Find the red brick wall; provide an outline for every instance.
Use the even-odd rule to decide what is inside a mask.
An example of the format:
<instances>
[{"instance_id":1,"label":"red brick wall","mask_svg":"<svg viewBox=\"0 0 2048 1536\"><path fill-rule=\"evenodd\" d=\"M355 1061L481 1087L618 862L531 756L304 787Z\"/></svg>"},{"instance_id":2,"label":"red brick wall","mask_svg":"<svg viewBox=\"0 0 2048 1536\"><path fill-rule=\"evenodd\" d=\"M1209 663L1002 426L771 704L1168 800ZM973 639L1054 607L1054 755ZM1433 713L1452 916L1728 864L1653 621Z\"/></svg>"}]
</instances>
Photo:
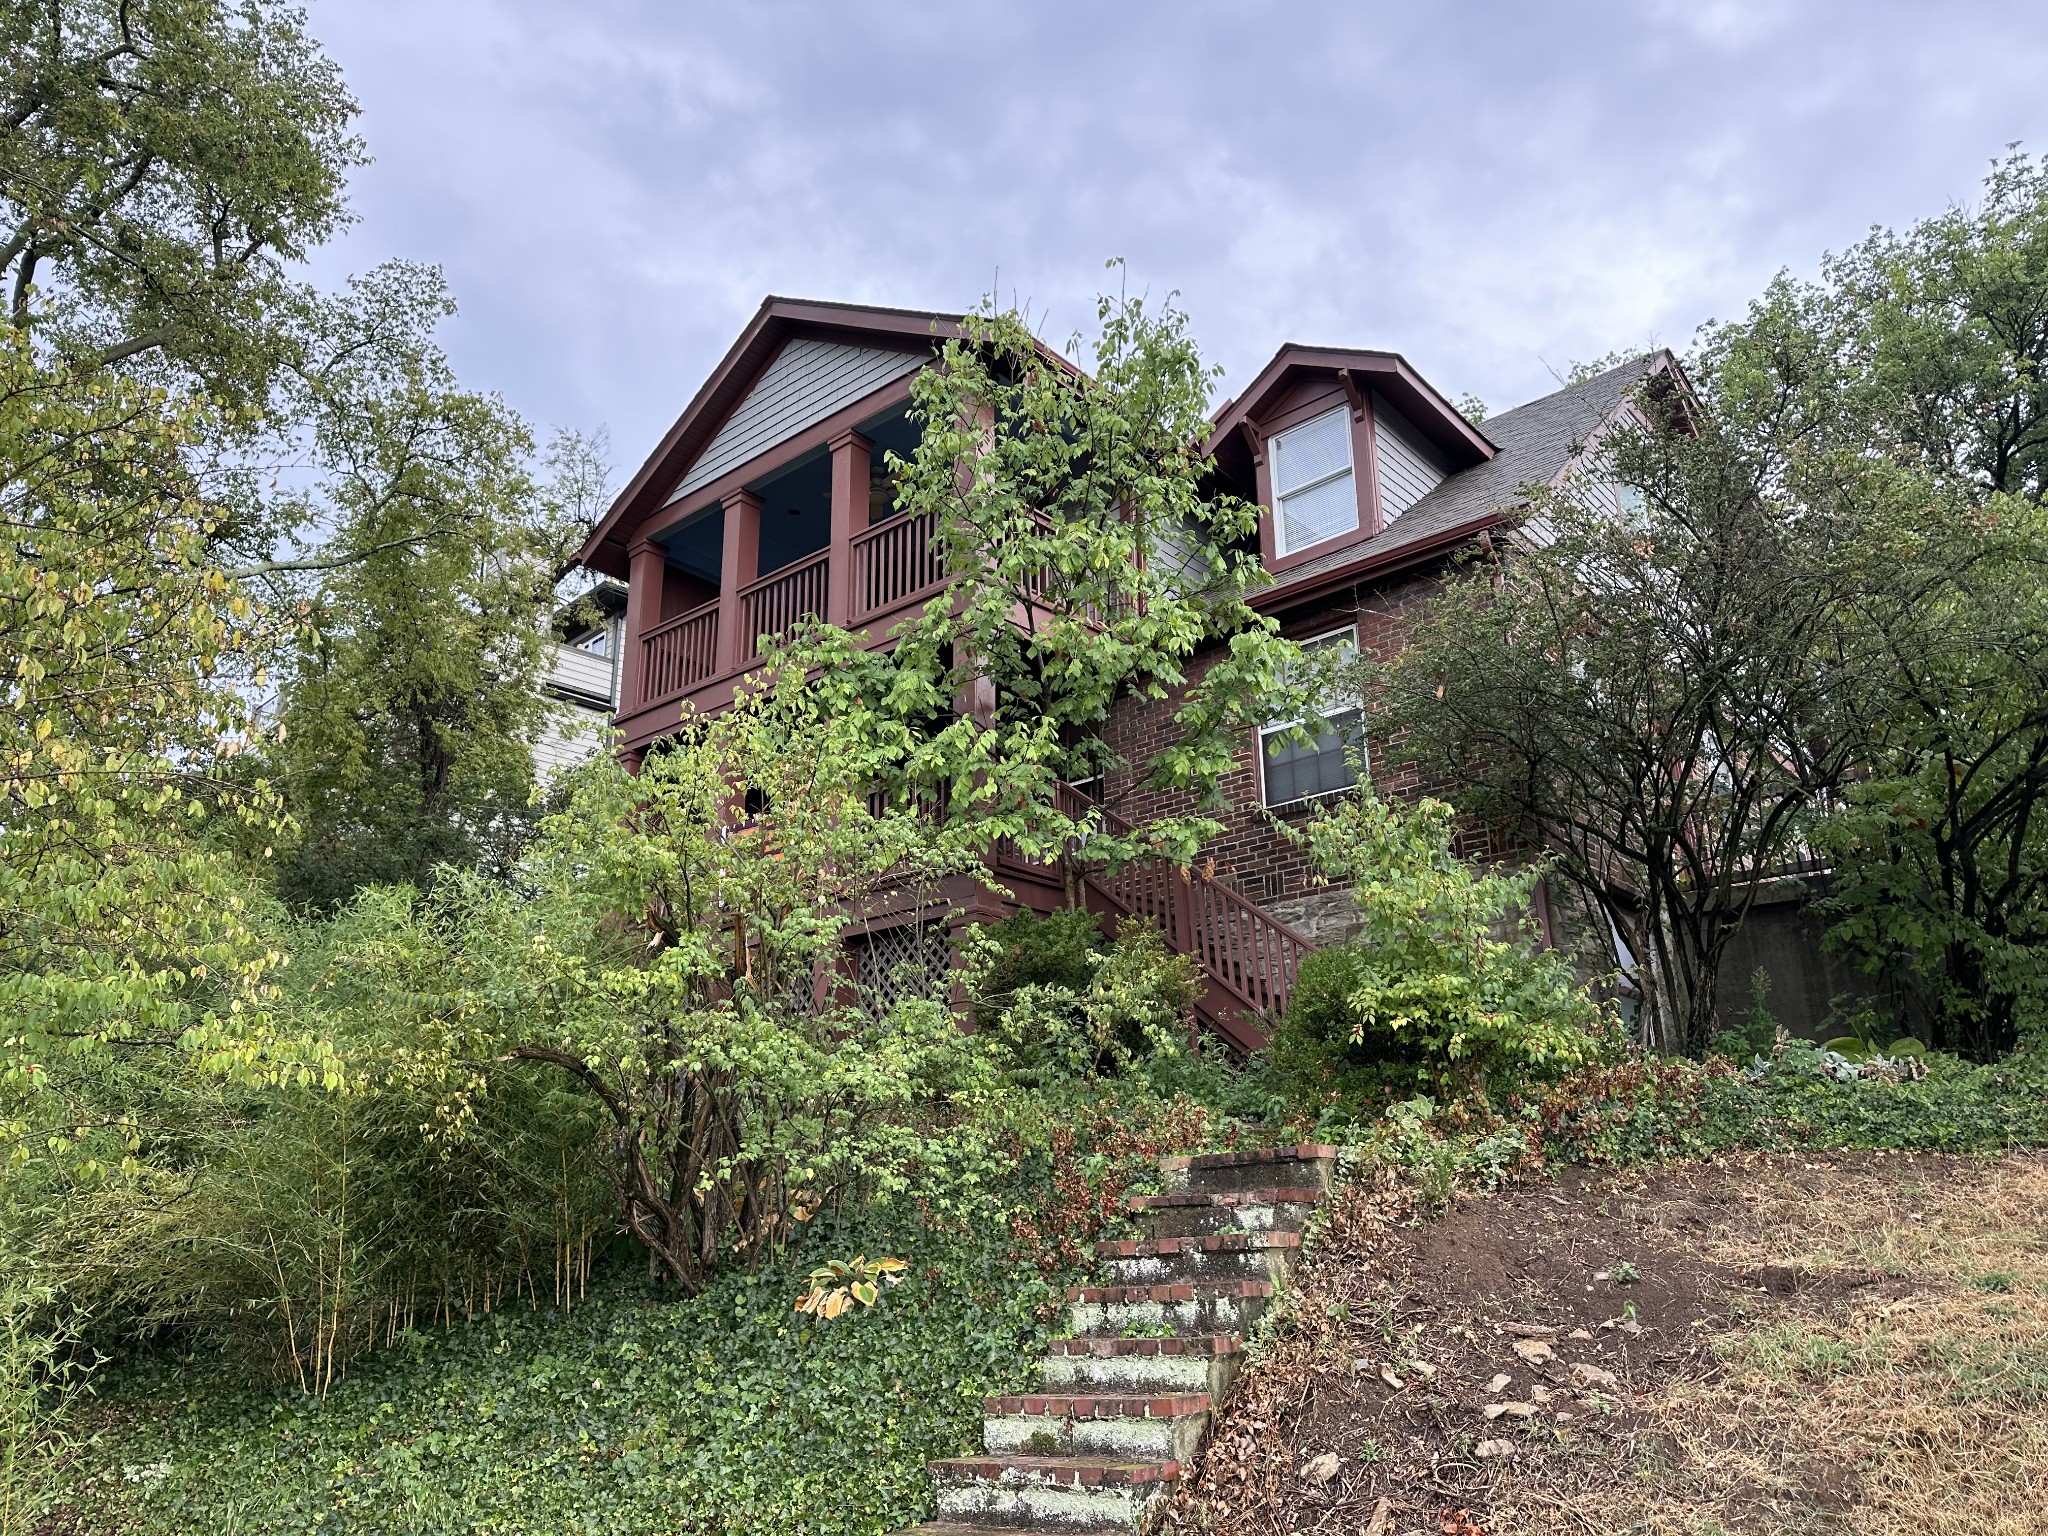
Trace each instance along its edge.
<instances>
[{"instance_id":1,"label":"red brick wall","mask_svg":"<svg viewBox=\"0 0 2048 1536\"><path fill-rule=\"evenodd\" d=\"M1248 898L1263 904L1300 895L1310 888L1310 869L1304 848L1289 839L1275 823L1298 829L1310 819L1312 805L1303 802L1269 813L1263 805L1255 736L1250 734L1238 745L1236 765L1219 786L1228 808L1211 812L1225 829L1204 848L1204 857L1215 861L1215 873ZM1425 570L1280 614L1283 634L1303 641L1355 624L1362 653L1379 661L1391 660L1405 642L1423 604L1440 589L1440 572ZM1162 700L1123 699L1113 711L1104 733L1108 745L1134 769L1110 775L1104 791L1111 806L1132 820L1195 810L1194 797L1138 789L1143 765L1170 743L1181 690ZM1379 795L1414 800L1430 790L1416 764L1405 755L1401 738L1380 736L1368 714L1366 744L1370 776ZM1475 828L1460 832L1459 852L1471 858L1496 852L1483 832ZM1190 664L1190 683L1200 680L1216 653L1212 652Z\"/></svg>"}]
</instances>

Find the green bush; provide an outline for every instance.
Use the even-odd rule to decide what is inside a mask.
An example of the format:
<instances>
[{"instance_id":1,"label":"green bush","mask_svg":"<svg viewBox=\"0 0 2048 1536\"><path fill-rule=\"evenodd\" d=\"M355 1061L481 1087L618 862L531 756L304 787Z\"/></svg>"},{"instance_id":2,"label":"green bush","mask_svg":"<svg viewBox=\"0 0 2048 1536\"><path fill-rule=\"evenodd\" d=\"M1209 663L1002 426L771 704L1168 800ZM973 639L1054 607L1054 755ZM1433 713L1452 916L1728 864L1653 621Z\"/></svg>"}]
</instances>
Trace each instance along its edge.
<instances>
[{"instance_id":1,"label":"green bush","mask_svg":"<svg viewBox=\"0 0 2048 1536\"><path fill-rule=\"evenodd\" d=\"M1200 987L1192 958L1172 953L1157 930L1132 918L1124 921L1113 940L1103 937L1098 916L1083 909L1066 909L1042 917L1027 911L983 928L970 944L968 986L978 1025L1003 1043L1015 1081L1040 1088L1061 1081L1085 1082L1106 1075L1123 1075L1181 1052Z\"/></svg>"},{"instance_id":2,"label":"green bush","mask_svg":"<svg viewBox=\"0 0 2048 1536\"><path fill-rule=\"evenodd\" d=\"M1305 834L1319 869L1327 878L1351 881L1363 925L1355 944L1319 952L1305 961L1274 1045L1274 1066L1299 1103L1329 1125L1360 1117L1388 1098L1422 1093L1501 1097L1599 1060L1617 1036L1613 1017L1578 984L1565 957L1539 947L1529 915L1535 872L1474 868L1454 851L1452 808L1428 799L1409 811L1361 791L1318 816Z\"/></svg>"},{"instance_id":3,"label":"green bush","mask_svg":"<svg viewBox=\"0 0 2048 1536\"><path fill-rule=\"evenodd\" d=\"M1368 979L1364 953L1356 947L1334 946L1308 954L1300 964L1287 1008L1274 1033L1270 1057L1277 1077L1300 1103L1325 1098L1346 1106L1361 1106L1414 1087L1426 1059L1420 1033L1368 1028L1353 1005L1353 998Z\"/></svg>"},{"instance_id":4,"label":"green bush","mask_svg":"<svg viewBox=\"0 0 2048 1536\"><path fill-rule=\"evenodd\" d=\"M1106 941L1098 916L1080 907L1041 915L1025 909L980 929L986 946L972 986L977 1024L984 1029L998 1025L1003 1011L1024 987L1048 987L1078 994L1087 990L1094 980Z\"/></svg>"}]
</instances>

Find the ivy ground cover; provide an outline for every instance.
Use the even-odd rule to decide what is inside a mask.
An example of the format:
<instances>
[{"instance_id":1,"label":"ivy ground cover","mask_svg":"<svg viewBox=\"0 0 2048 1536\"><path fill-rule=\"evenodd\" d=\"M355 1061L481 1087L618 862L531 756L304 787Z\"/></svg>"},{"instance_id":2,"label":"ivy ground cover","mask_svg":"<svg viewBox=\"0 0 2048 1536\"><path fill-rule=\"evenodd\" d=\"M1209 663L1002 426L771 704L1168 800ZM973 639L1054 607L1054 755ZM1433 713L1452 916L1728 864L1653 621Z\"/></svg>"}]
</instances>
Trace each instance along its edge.
<instances>
[{"instance_id":1,"label":"ivy ground cover","mask_svg":"<svg viewBox=\"0 0 2048 1536\"><path fill-rule=\"evenodd\" d=\"M206 1355L168 1356L103 1378L83 1415L81 1445L51 1476L41 1528L47 1531L295 1532L716 1533L870 1536L923 1519L931 1505L925 1462L974 1442L984 1394L1014 1388L1050 1328L1056 1285L1008 1261L995 1242L928 1239L905 1249L906 1278L865 1307L824 1322L792 1310L805 1287L800 1266L727 1276L687 1302L618 1277L567 1315L521 1305L445 1329L420 1330L361 1361L324 1401L287 1392L222 1388L239 1374Z\"/></svg>"}]
</instances>

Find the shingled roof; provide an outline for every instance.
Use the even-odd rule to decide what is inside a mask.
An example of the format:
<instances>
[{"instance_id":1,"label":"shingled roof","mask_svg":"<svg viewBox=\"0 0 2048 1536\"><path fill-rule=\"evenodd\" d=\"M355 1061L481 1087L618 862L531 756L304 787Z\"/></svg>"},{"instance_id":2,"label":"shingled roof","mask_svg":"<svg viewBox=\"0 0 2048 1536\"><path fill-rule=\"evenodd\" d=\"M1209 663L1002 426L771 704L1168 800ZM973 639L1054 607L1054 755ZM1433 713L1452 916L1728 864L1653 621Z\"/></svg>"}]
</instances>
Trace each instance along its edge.
<instances>
[{"instance_id":1,"label":"shingled roof","mask_svg":"<svg viewBox=\"0 0 2048 1536\"><path fill-rule=\"evenodd\" d=\"M1645 354L1484 421L1483 431L1499 450L1494 457L1450 476L1421 498L1378 536L1291 568L1263 593L1261 607L1292 596L1298 588L1323 584L1333 573L1398 561L1403 554L1431 549L1502 520L1526 499L1523 487L1552 484L1595 430L1611 419L1646 376L1673 363L1669 351Z\"/></svg>"}]
</instances>

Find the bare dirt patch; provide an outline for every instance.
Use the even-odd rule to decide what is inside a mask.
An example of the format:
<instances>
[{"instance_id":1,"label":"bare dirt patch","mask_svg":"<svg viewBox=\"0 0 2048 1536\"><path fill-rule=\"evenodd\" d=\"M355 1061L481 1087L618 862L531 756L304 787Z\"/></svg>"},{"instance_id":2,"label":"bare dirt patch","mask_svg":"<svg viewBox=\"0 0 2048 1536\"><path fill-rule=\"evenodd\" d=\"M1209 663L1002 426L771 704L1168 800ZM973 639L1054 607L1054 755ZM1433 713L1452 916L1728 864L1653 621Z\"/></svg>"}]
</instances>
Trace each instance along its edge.
<instances>
[{"instance_id":1,"label":"bare dirt patch","mask_svg":"<svg viewBox=\"0 0 2048 1536\"><path fill-rule=\"evenodd\" d=\"M1460 1202L1432 1220L1420 1220L1390 1188L1346 1194L1296 1296L1292 1320L1249 1373L1167 1521L1174 1530L1509 1536L1513 1533L1777 1533L1853 1530L1860 1536L2011 1536L2048 1531L2048 1159L1861 1154L1732 1158L1629 1174L1584 1174Z\"/></svg>"}]
</instances>

